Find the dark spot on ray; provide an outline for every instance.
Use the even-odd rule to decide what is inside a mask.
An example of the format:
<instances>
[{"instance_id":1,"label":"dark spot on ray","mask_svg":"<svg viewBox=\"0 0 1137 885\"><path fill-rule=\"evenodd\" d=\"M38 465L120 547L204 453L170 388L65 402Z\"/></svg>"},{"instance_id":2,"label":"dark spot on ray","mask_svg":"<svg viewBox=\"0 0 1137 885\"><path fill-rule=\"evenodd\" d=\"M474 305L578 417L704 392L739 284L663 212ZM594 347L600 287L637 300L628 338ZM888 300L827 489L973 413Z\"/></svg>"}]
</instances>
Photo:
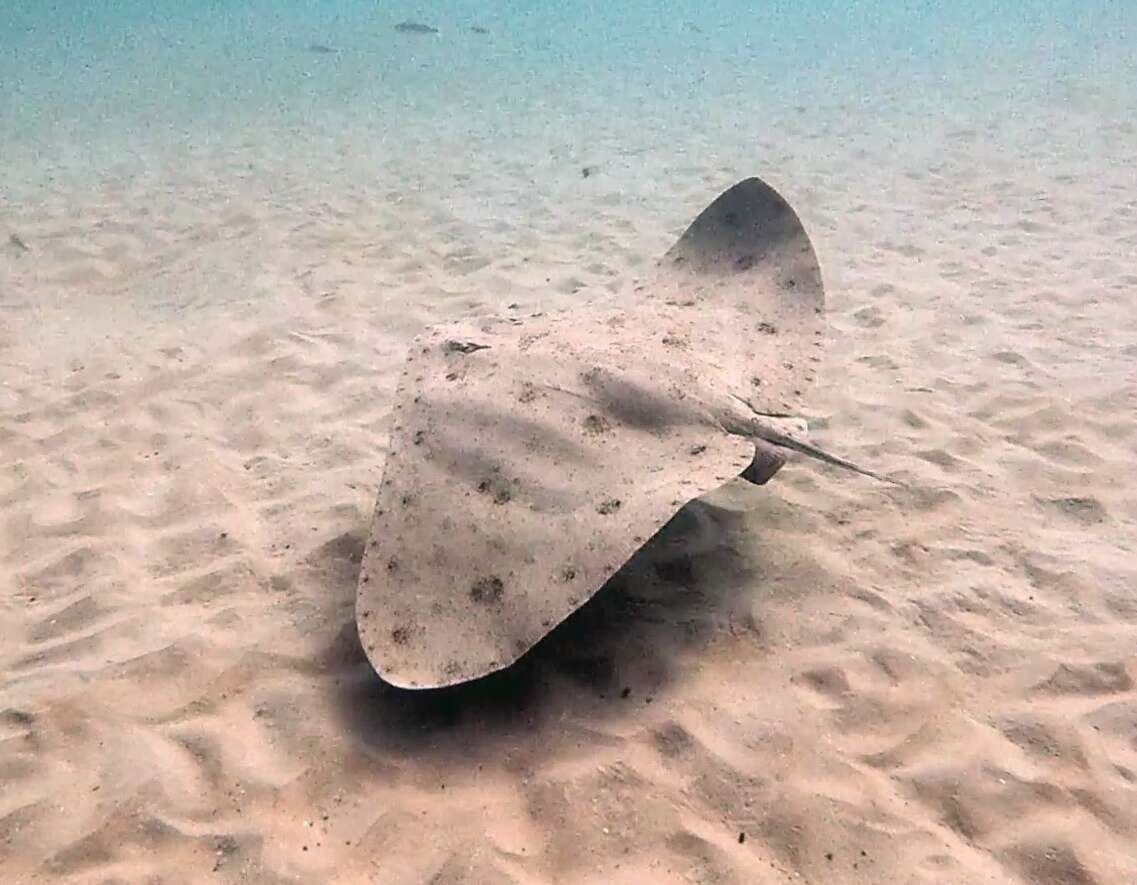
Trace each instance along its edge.
<instances>
[{"instance_id":1,"label":"dark spot on ray","mask_svg":"<svg viewBox=\"0 0 1137 885\"><path fill-rule=\"evenodd\" d=\"M499 478L489 478L481 480L477 487L478 491L484 494L492 493L495 504L503 504L509 502L512 497L512 492L507 484Z\"/></svg>"},{"instance_id":2,"label":"dark spot on ray","mask_svg":"<svg viewBox=\"0 0 1137 885\"><path fill-rule=\"evenodd\" d=\"M602 416L593 414L586 417L583 422L585 431L594 435L601 435L610 431L611 427L608 421Z\"/></svg>"},{"instance_id":3,"label":"dark spot on ray","mask_svg":"<svg viewBox=\"0 0 1137 885\"><path fill-rule=\"evenodd\" d=\"M475 602L492 603L499 601L503 593L504 587L503 581L497 575L480 579L471 587L470 596Z\"/></svg>"}]
</instances>

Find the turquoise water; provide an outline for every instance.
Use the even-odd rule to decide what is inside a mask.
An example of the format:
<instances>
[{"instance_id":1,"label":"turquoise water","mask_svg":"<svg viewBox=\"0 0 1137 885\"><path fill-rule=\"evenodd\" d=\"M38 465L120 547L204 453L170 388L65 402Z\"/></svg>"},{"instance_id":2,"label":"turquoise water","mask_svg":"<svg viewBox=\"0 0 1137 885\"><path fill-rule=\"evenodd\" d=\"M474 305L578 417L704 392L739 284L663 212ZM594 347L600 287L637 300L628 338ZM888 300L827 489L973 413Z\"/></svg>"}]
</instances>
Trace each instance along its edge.
<instances>
[{"instance_id":1,"label":"turquoise water","mask_svg":"<svg viewBox=\"0 0 1137 885\"><path fill-rule=\"evenodd\" d=\"M839 107L865 130L918 139L955 127L1034 115L1088 114L1097 119L1119 119L1137 110L1137 4L1107 0L1015 3L845 2L579 2L438 3L318 2L43 2L8 0L0 16L0 143L10 171L54 163L98 169L136 151L207 147L269 132L308 138L381 140L388 151L413 151L439 137L491 140L553 127L585 137L608 128L645 133L682 151L692 129L762 141L789 113ZM438 27L438 35L399 34L393 25L408 19ZM890 119L903 108L927 115L924 132ZM312 43L335 49L334 53L312 52ZM287 153L288 141L276 140L272 149Z\"/></svg>"},{"instance_id":2,"label":"turquoise water","mask_svg":"<svg viewBox=\"0 0 1137 885\"><path fill-rule=\"evenodd\" d=\"M79 300L109 284L141 304L169 284L159 269L166 245L218 237L217 218L257 219L258 243L234 239L232 251L186 261L179 303L224 302L235 291L288 292L278 283L220 285L218 267L263 267L265 280L292 279L294 264L327 267L331 255L319 236L301 246L295 239L311 228L343 248L345 263L369 253L393 256L411 227L425 239L407 251L414 263L443 249L438 238L453 238L491 270L464 276L446 266L421 281L422 302L498 309L550 281L556 292L602 298L667 247L709 195L748 175L759 175L784 192L805 219L838 295L899 243L914 256L980 228L948 220L945 210L971 212L981 225L1015 225L1020 217L1046 211L1048 261L1075 238L1082 253L1101 252L1106 273L1126 264L1130 245L1117 234L1130 214L1137 124L1137 4L1107 0L996 3L864 2L583 2L268 2L43 2L8 0L0 16L0 210L10 228L59 246L44 262ZM407 282L400 263L358 265L345 279ZM41 305L56 283L44 272L45 291L12 282L29 304ZM1040 241L1018 243L1014 260L1033 267L1044 247ZM410 19L438 29L432 34L401 33L395 26ZM121 243L107 231L130 223L135 238ZM0 266L0 271L27 273L28 262ZM545 272L524 273L523 258ZM983 272L1018 272L1010 263Z\"/></svg>"}]
</instances>

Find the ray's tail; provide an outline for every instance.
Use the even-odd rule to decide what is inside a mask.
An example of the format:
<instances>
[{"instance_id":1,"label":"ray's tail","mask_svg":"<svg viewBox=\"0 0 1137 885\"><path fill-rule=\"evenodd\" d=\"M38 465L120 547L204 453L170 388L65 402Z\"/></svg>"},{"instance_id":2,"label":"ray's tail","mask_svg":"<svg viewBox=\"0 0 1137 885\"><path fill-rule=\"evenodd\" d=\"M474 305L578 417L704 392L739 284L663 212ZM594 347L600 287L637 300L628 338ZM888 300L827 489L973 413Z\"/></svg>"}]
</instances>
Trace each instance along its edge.
<instances>
[{"instance_id":1,"label":"ray's tail","mask_svg":"<svg viewBox=\"0 0 1137 885\"><path fill-rule=\"evenodd\" d=\"M759 424L757 434L762 439L776 446L794 451L831 465L880 481L899 486L904 485L900 481L861 467L849 461L828 453L817 447L805 442L795 439L790 436L772 428Z\"/></svg>"}]
</instances>

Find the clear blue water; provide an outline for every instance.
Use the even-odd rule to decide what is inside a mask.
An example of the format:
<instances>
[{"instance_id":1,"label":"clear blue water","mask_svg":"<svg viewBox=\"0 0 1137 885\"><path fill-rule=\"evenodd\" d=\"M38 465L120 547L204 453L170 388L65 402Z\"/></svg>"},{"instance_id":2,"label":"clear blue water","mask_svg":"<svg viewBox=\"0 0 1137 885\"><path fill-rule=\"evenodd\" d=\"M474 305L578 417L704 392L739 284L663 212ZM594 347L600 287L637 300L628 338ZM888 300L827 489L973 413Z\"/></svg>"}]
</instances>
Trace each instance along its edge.
<instances>
[{"instance_id":1,"label":"clear blue water","mask_svg":"<svg viewBox=\"0 0 1137 885\"><path fill-rule=\"evenodd\" d=\"M332 137L349 130L411 152L428 141L433 127L491 140L550 126L588 132L637 119L638 127L682 150L686 131L710 127L760 139L793 109L841 106L868 131L890 126L889 110L922 108L932 131L949 118L955 126L1077 107L1103 119L1119 118L1137 109L1137 5L1123 0L988 2L745 2L738 0L663 2L479 2L394 3L371 0L217 0L191 3L145 0L6 0L0 13L0 146L10 171L61 160L96 167L127 151L175 145L194 147L266 130ZM393 25L406 19L432 24L439 35L398 34ZM324 55L308 50L314 42L338 50ZM897 131L893 138L924 137L926 132Z\"/></svg>"}]
</instances>

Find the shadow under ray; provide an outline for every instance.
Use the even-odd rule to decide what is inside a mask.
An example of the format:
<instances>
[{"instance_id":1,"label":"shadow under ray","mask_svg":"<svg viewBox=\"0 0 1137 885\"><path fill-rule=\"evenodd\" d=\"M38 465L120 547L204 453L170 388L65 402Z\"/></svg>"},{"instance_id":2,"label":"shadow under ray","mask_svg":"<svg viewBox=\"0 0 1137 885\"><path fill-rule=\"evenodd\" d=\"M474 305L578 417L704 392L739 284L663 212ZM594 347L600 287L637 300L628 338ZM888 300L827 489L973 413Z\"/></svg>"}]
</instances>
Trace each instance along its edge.
<instances>
[{"instance_id":1,"label":"shadow under ray","mask_svg":"<svg viewBox=\"0 0 1137 885\"><path fill-rule=\"evenodd\" d=\"M338 672L336 705L348 730L373 751L403 755L459 750L475 756L500 742L537 734L540 723L619 715L637 703L648 703L679 676L684 652L704 645L737 607L756 565L734 541L743 529L744 514L695 500L682 509L587 603L561 623L512 666L467 683L433 690L404 690L385 683L374 673L361 647L354 623L344 624L324 658ZM335 592L354 595L354 583L336 581Z\"/></svg>"}]
</instances>

